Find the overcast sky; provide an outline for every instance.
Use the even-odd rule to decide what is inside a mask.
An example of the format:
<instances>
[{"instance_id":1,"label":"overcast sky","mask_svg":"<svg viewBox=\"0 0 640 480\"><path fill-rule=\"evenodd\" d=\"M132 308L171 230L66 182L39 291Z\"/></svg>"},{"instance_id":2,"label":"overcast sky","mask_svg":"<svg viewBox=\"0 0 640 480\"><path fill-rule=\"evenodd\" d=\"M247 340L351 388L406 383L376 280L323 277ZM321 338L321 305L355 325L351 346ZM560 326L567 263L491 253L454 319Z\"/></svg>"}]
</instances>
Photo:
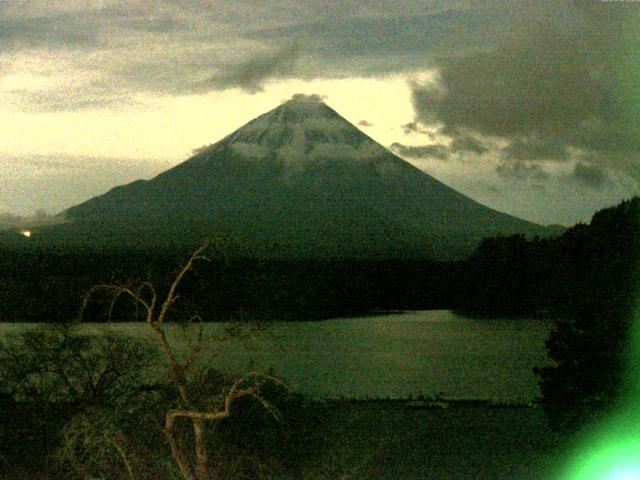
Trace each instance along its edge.
<instances>
[{"instance_id":1,"label":"overcast sky","mask_svg":"<svg viewBox=\"0 0 640 480\"><path fill-rule=\"evenodd\" d=\"M219 0L215 1L0 0L0 211L27 215L38 209L54 213L136 178L148 178L188 158L192 150L218 140L246 122L297 93L322 95L329 105L376 140L431 175L486 205L536 222L569 224L588 220L594 211L640 192L640 2L602 1L529 2L468 0L254 1Z\"/></svg>"}]
</instances>

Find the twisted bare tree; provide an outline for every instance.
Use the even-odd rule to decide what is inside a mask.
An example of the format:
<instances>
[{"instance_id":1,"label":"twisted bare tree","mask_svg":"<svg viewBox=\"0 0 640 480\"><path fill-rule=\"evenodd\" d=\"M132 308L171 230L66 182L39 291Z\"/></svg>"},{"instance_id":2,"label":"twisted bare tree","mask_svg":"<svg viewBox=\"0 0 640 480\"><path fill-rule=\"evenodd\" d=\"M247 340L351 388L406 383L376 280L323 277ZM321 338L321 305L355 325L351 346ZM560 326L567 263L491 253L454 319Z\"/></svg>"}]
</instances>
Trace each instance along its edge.
<instances>
[{"instance_id":1,"label":"twisted bare tree","mask_svg":"<svg viewBox=\"0 0 640 480\"><path fill-rule=\"evenodd\" d=\"M177 272L165 296L161 299L152 283L145 281L134 284L119 285L115 284L99 284L92 287L83 300L82 310L84 311L92 297L98 293L106 293L110 299L109 312L110 317L119 298L126 297L142 308L145 315L145 321L158 341L163 352L168 366L170 380L176 387L179 402L179 408L165 412L163 432L179 469L184 480L203 480L211 478L209 468L205 437L205 422L216 422L230 416L233 403L241 397L251 397L256 400L276 419L280 420L280 413L276 407L261 395L261 388L268 382L282 383L274 377L257 372L250 372L237 380L231 385L218 408L214 410L201 410L192 403L188 390L187 373L198 355L205 347L202 318L196 314L189 320L197 325L198 330L196 342L188 347L189 353L186 359L180 361L167 337L165 323L171 307L179 298L177 291L186 274L193 269L196 263L210 260L203 254L209 244L204 244L192 253L187 261ZM193 430L193 455L187 455L176 434L176 425L179 419L189 419Z\"/></svg>"}]
</instances>

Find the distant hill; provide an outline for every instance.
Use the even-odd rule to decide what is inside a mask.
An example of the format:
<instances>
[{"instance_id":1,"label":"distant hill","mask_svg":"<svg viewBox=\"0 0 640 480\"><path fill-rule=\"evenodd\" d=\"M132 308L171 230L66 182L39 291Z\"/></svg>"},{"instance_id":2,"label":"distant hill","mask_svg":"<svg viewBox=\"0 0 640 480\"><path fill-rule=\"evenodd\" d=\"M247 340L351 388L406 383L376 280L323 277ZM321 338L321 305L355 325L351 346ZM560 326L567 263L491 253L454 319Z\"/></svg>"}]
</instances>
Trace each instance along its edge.
<instances>
[{"instance_id":1,"label":"distant hill","mask_svg":"<svg viewBox=\"0 0 640 480\"><path fill-rule=\"evenodd\" d=\"M518 234L547 236L559 232L559 227L543 227L491 209L472 200L404 161L374 141L324 103L311 101L289 101L255 119L220 141L200 151L186 161L148 181L141 180L118 187L63 212L67 223L37 230L29 241L40 245L106 248L160 248L191 245L205 238L213 239L219 248L240 255L271 257L410 257L459 258L471 252L485 236Z\"/></svg>"}]
</instances>

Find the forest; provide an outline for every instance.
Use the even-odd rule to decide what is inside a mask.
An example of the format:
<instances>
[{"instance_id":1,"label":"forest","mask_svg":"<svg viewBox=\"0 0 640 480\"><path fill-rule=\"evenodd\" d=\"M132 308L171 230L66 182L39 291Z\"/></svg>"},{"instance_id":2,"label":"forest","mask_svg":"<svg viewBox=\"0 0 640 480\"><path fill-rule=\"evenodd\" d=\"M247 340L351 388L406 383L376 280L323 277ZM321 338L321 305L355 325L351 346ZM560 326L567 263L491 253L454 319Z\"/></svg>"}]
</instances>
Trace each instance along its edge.
<instances>
[{"instance_id":1,"label":"forest","mask_svg":"<svg viewBox=\"0 0 640 480\"><path fill-rule=\"evenodd\" d=\"M433 261L426 259L384 259L380 260L342 259L297 260L291 259L218 258L213 252L210 263L200 266L196 275L184 284L183 308L197 308L205 321L225 321L241 319L266 320L314 320L364 314L380 310L449 308L454 304L463 264ZM181 261L189 256L189 251L154 252L61 252L18 250L0 251L0 322L46 322L65 321L78 318L82 296L93 284L108 282L124 283L144 279L161 286ZM135 321L130 312L123 311L113 318L120 321ZM89 311L83 321L102 321L100 317L92 317ZM176 311L176 319L180 318L181 312Z\"/></svg>"}]
</instances>

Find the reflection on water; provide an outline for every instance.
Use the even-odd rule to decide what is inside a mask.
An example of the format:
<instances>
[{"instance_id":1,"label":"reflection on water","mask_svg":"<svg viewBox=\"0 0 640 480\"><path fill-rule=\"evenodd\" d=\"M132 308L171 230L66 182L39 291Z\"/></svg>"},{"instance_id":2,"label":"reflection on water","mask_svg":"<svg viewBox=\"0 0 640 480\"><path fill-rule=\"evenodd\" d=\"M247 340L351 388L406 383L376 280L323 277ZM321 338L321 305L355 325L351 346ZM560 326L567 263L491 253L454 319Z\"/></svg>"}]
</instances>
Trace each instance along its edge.
<instances>
[{"instance_id":1,"label":"reflection on water","mask_svg":"<svg viewBox=\"0 0 640 480\"><path fill-rule=\"evenodd\" d=\"M272 323L265 332L243 342L234 339L225 342L211 341L212 351L202 358L202 362L231 373L239 373L250 367L264 371L272 369L274 373L287 381L295 391L320 398L356 397L361 398L402 398L421 394L456 399L485 399L522 402L535 400L540 394L532 367L548 363L544 343L553 324L549 321L529 320L475 320L456 316L448 311L418 311L361 318L337 319L320 322ZM138 336L149 336L145 324L113 324L111 328ZM206 324L206 336L217 338L223 330L218 324ZM0 333L24 327L4 323L0 328ZM181 335L173 328L171 338L178 342ZM89 331L101 330L104 326L86 325Z\"/></svg>"}]
</instances>

